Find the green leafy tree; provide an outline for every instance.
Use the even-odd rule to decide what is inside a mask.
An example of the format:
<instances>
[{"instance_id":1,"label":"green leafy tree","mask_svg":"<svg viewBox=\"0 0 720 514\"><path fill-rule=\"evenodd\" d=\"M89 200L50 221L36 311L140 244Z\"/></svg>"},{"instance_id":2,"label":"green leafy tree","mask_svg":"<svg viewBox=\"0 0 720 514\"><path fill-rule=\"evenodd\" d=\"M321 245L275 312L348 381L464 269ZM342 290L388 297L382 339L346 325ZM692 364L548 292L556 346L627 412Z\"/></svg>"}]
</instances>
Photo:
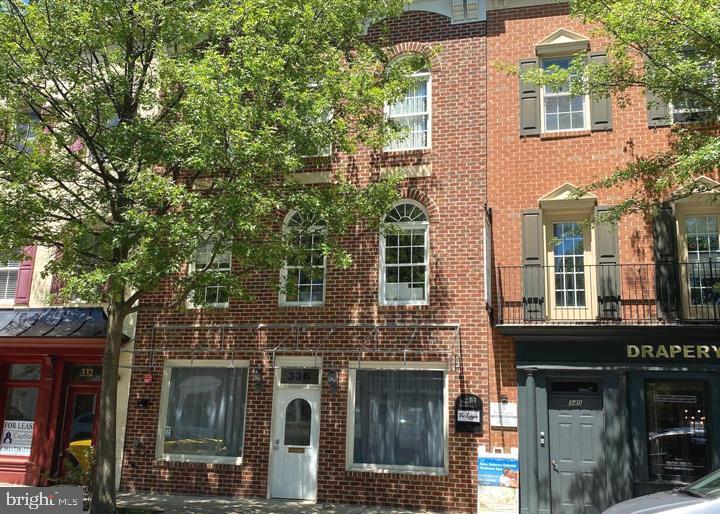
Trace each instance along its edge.
<instances>
[{"instance_id":1,"label":"green leafy tree","mask_svg":"<svg viewBox=\"0 0 720 514\"><path fill-rule=\"evenodd\" d=\"M589 190L619 188L628 191L627 197L610 213L614 218L633 212L651 213L657 204L673 195L679 197L702 191L717 196L720 191L696 185L693 180L700 175L713 172L720 163L720 138L716 129L720 113L720 4L715 0L571 0L572 16L595 27L592 34L607 40L608 63L586 65L585 55L578 55L568 70L553 69L528 73L528 77L537 83L556 87L569 81L573 92L598 97L613 93L621 109L637 99L628 93L640 90L652 91L650 107L659 104L671 104L684 110L683 118L674 120L668 150L640 156L610 174L584 186L579 194Z\"/></svg>"},{"instance_id":2,"label":"green leafy tree","mask_svg":"<svg viewBox=\"0 0 720 514\"><path fill-rule=\"evenodd\" d=\"M277 229L283 214L297 207L309 224L324 220L324 251L340 265L348 265L350 257L339 244L340 236L361 219L373 225L396 197L396 179L358 186L338 174L333 183L314 187L301 187L293 178L311 156L331 144L336 151L352 152L358 143L377 148L402 131L384 122L383 103L397 101L409 86L409 73L423 64L422 58L404 59L391 67L382 41L368 42L364 35L368 24L402 13L403 0L0 0L0 259L19 258L23 246L38 245L57 249L57 256L44 271L58 276L64 285L60 296L107 304L107 341L103 364L99 436L92 506L93 513L114 513L116 388L123 322L146 294L169 282L176 293L172 303L181 307L189 297L197 305L205 300L191 295L209 284L219 284L225 296L247 298L242 279L257 270L278 269L299 238ZM182 272L200 248L210 249L204 265L190 274ZM226 273L214 266L216 256L231 252L235 274Z\"/></svg>"}]
</instances>

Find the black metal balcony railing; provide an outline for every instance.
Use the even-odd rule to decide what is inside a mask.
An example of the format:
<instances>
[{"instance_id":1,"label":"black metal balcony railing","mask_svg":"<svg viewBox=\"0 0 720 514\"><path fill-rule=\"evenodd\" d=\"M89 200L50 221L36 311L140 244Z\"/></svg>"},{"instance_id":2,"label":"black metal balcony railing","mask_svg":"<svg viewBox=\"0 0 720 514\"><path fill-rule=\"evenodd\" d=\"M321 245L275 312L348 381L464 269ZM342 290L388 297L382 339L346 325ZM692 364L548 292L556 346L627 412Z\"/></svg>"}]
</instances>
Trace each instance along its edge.
<instances>
[{"instance_id":1,"label":"black metal balcony railing","mask_svg":"<svg viewBox=\"0 0 720 514\"><path fill-rule=\"evenodd\" d=\"M500 266L496 268L494 307L496 324L501 325L551 324L661 324L687 322L720 323L720 262L706 261L689 263L665 262L645 264L621 264L534 266Z\"/></svg>"}]
</instances>

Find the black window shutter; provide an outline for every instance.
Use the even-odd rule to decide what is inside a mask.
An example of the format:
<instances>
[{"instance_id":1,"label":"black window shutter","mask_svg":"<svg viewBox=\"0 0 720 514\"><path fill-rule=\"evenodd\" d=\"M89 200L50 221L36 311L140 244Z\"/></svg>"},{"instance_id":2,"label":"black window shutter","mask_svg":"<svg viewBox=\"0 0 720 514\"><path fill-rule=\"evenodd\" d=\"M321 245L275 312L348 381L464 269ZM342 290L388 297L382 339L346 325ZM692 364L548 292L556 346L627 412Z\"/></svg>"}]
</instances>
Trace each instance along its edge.
<instances>
[{"instance_id":1,"label":"black window shutter","mask_svg":"<svg viewBox=\"0 0 720 514\"><path fill-rule=\"evenodd\" d=\"M519 70L521 75L520 82L519 98L520 108L520 135L525 136L535 136L540 134L541 121L540 108L540 86L522 79L522 73L538 68L538 62L536 56L531 58L521 59L519 65Z\"/></svg>"},{"instance_id":2,"label":"black window shutter","mask_svg":"<svg viewBox=\"0 0 720 514\"><path fill-rule=\"evenodd\" d=\"M617 221L596 222L595 230L597 261L598 310L600 319L621 319L621 304L619 254L618 227ZM612 207L606 206L598 206L595 210L595 217L601 217L609 212Z\"/></svg>"},{"instance_id":3,"label":"black window shutter","mask_svg":"<svg viewBox=\"0 0 720 514\"><path fill-rule=\"evenodd\" d=\"M524 320L543 320L545 316L545 305L544 252L542 214L542 210L528 210L522 212L522 223L521 232L522 236L523 292L523 300Z\"/></svg>"},{"instance_id":4,"label":"black window shutter","mask_svg":"<svg viewBox=\"0 0 720 514\"><path fill-rule=\"evenodd\" d=\"M653 231L655 266L656 305L657 303L658 318L668 320L677 320L679 315L679 294L680 290L678 272L676 224L672 205L667 203L658 207L653 222Z\"/></svg>"},{"instance_id":5,"label":"black window shutter","mask_svg":"<svg viewBox=\"0 0 720 514\"><path fill-rule=\"evenodd\" d=\"M590 98L590 103L591 131L608 131L612 129L611 97L608 96L600 98ZM607 63L607 56L605 52L592 52L588 54L588 62L591 64L603 64Z\"/></svg>"},{"instance_id":6,"label":"black window shutter","mask_svg":"<svg viewBox=\"0 0 720 514\"><path fill-rule=\"evenodd\" d=\"M662 127L671 125L670 112L668 103L663 101L660 97L650 90L646 88L647 115L649 127Z\"/></svg>"}]
</instances>

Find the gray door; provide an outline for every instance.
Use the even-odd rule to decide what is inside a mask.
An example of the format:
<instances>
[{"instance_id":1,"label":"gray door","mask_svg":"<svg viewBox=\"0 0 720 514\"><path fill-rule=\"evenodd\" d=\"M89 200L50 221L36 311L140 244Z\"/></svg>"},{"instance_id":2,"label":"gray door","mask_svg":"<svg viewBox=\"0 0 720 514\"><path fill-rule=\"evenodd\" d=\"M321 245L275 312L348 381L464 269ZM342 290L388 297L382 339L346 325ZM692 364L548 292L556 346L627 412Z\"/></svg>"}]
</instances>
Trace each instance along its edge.
<instances>
[{"instance_id":1,"label":"gray door","mask_svg":"<svg viewBox=\"0 0 720 514\"><path fill-rule=\"evenodd\" d=\"M603 400L601 394L572 394L550 395L548 399L549 412L550 460L550 482L552 514L597 514L607 507L606 502L607 485L605 463Z\"/></svg>"}]
</instances>

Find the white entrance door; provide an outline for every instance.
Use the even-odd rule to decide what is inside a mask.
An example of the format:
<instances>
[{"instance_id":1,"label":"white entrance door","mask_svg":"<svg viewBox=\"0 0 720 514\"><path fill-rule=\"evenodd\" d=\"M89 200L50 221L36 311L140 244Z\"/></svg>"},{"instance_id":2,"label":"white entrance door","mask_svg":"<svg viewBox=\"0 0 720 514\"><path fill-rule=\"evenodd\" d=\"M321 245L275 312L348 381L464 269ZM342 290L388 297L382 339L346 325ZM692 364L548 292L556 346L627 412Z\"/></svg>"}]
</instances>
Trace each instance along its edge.
<instances>
[{"instance_id":1,"label":"white entrance door","mask_svg":"<svg viewBox=\"0 0 720 514\"><path fill-rule=\"evenodd\" d=\"M273 455L271 497L276 498L310 500L316 500L317 490L317 466L319 439L319 421L320 389L291 389L277 389L275 412L275 427L273 437Z\"/></svg>"}]
</instances>

